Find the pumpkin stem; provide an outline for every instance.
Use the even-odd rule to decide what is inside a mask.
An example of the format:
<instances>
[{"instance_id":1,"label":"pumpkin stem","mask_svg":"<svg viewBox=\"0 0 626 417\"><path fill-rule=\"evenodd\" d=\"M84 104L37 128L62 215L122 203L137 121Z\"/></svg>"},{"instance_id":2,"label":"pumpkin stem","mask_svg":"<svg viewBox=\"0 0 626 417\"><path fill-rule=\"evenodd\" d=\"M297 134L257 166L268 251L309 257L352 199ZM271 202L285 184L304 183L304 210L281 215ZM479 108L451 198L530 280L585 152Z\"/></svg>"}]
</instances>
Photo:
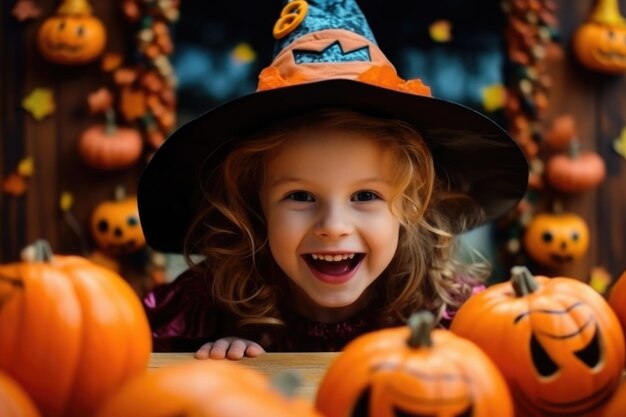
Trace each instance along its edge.
<instances>
[{"instance_id":1,"label":"pumpkin stem","mask_svg":"<svg viewBox=\"0 0 626 417\"><path fill-rule=\"evenodd\" d=\"M106 122L105 125L105 131L106 135L113 135L116 133L117 129L116 118L115 111L111 108L110 108L105 111Z\"/></svg>"},{"instance_id":2,"label":"pumpkin stem","mask_svg":"<svg viewBox=\"0 0 626 417\"><path fill-rule=\"evenodd\" d=\"M431 332L434 326L435 321L434 316L430 311L421 311L411 315L407 321L407 324L411 331L410 336L407 342L411 348L430 347L433 345L432 341Z\"/></svg>"},{"instance_id":3,"label":"pumpkin stem","mask_svg":"<svg viewBox=\"0 0 626 417\"><path fill-rule=\"evenodd\" d=\"M119 185L115 187L114 195L114 199L117 201L121 201L125 199L126 197L126 190L124 186L123 185Z\"/></svg>"},{"instance_id":4,"label":"pumpkin stem","mask_svg":"<svg viewBox=\"0 0 626 417\"><path fill-rule=\"evenodd\" d=\"M39 239L32 243L35 251L34 256L34 262L50 262L53 257L53 252L50 245L48 241L44 239Z\"/></svg>"},{"instance_id":5,"label":"pumpkin stem","mask_svg":"<svg viewBox=\"0 0 626 417\"><path fill-rule=\"evenodd\" d=\"M581 146L580 142L577 138L573 138L568 147L568 153L571 158L572 159L576 159L580 156L581 150Z\"/></svg>"},{"instance_id":6,"label":"pumpkin stem","mask_svg":"<svg viewBox=\"0 0 626 417\"><path fill-rule=\"evenodd\" d=\"M64 15L69 15L86 16L92 14L92 9L90 5L87 0L64 0L57 10L57 14Z\"/></svg>"},{"instance_id":7,"label":"pumpkin stem","mask_svg":"<svg viewBox=\"0 0 626 417\"><path fill-rule=\"evenodd\" d=\"M527 267L523 266L515 266L511 268L511 282L514 290L517 297L521 297L526 296L538 290L538 285L535 280L532 274Z\"/></svg>"},{"instance_id":8,"label":"pumpkin stem","mask_svg":"<svg viewBox=\"0 0 626 417\"><path fill-rule=\"evenodd\" d=\"M282 371L270 379L270 384L286 397L291 398L295 397L296 392L299 387L303 385L300 377L296 373L288 371Z\"/></svg>"}]
</instances>

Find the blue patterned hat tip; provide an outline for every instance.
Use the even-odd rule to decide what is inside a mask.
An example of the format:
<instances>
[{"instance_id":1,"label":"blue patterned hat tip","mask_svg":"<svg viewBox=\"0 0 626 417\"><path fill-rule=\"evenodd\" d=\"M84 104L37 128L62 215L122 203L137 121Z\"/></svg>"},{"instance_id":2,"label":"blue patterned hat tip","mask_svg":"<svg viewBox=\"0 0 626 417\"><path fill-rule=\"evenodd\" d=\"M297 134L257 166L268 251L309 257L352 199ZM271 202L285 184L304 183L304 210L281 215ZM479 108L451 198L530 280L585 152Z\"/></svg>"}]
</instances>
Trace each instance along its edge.
<instances>
[{"instance_id":1,"label":"blue patterned hat tip","mask_svg":"<svg viewBox=\"0 0 626 417\"><path fill-rule=\"evenodd\" d=\"M306 0L308 5L304 19L292 32L277 41L275 46L274 57L295 40L304 35L324 30L333 29L344 29L355 33L364 37L376 45L375 38L363 13L357 4L355 0ZM285 0L283 5L293 2Z\"/></svg>"}]
</instances>

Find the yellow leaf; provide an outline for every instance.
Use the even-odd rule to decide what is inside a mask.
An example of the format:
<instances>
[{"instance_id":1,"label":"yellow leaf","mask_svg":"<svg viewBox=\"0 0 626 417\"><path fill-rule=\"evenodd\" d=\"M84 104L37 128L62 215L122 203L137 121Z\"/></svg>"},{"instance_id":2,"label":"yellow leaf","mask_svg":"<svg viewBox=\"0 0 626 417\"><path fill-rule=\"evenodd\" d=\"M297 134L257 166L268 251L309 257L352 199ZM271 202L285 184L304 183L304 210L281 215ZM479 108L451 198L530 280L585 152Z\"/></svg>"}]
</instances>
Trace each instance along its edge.
<instances>
[{"instance_id":1,"label":"yellow leaf","mask_svg":"<svg viewBox=\"0 0 626 417\"><path fill-rule=\"evenodd\" d=\"M34 162L32 157L28 157L21 160L18 165L17 170L18 174L24 177L31 177L34 171Z\"/></svg>"},{"instance_id":2,"label":"yellow leaf","mask_svg":"<svg viewBox=\"0 0 626 417\"><path fill-rule=\"evenodd\" d=\"M22 107L29 112L38 121L55 112L55 105L53 93L50 89L40 88L35 88L29 95L22 100Z\"/></svg>"},{"instance_id":3,"label":"yellow leaf","mask_svg":"<svg viewBox=\"0 0 626 417\"><path fill-rule=\"evenodd\" d=\"M248 63L253 62L256 58L256 53L248 43L240 43L236 45L232 52L232 55L234 59L242 63Z\"/></svg>"},{"instance_id":4,"label":"yellow leaf","mask_svg":"<svg viewBox=\"0 0 626 417\"><path fill-rule=\"evenodd\" d=\"M492 112L501 108L504 106L506 98L506 91L505 87L500 84L495 84L490 86L485 87L482 92L483 104L484 109L489 112Z\"/></svg>"},{"instance_id":5,"label":"yellow leaf","mask_svg":"<svg viewBox=\"0 0 626 417\"><path fill-rule=\"evenodd\" d=\"M613 140L613 148L616 153L625 158L626 158L626 128L623 128L621 132L619 137Z\"/></svg>"},{"instance_id":6,"label":"yellow leaf","mask_svg":"<svg viewBox=\"0 0 626 417\"><path fill-rule=\"evenodd\" d=\"M73 205L74 199L73 195L71 193L67 192L63 192L61 195L59 204L62 211L65 212L69 211Z\"/></svg>"},{"instance_id":7,"label":"yellow leaf","mask_svg":"<svg viewBox=\"0 0 626 417\"><path fill-rule=\"evenodd\" d=\"M452 25L450 21L446 20L437 20L430 25L429 30L430 35L433 40L440 43L449 42L452 38L451 33Z\"/></svg>"},{"instance_id":8,"label":"yellow leaf","mask_svg":"<svg viewBox=\"0 0 626 417\"><path fill-rule=\"evenodd\" d=\"M599 293L604 294L606 290L612 279L610 274L604 267L600 266L592 267L589 285Z\"/></svg>"}]
</instances>

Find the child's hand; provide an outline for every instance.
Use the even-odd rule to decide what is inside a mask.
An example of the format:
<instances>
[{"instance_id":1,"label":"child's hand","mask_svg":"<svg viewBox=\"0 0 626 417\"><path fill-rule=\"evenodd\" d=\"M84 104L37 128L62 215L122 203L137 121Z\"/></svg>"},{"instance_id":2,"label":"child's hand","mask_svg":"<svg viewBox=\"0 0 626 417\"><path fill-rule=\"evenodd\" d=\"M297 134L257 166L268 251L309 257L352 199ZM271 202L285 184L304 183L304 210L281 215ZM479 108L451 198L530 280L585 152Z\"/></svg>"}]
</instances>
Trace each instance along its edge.
<instances>
[{"instance_id":1,"label":"child's hand","mask_svg":"<svg viewBox=\"0 0 626 417\"><path fill-rule=\"evenodd\" d=\"M218 339L214 342L209 342L201 346L195 354L195 359L222 359L227 358L233 360L239 360L245 356L254 357L266 352L258 343L248 340L235 337L226 337Z\"/></svg>"}]
</instances>

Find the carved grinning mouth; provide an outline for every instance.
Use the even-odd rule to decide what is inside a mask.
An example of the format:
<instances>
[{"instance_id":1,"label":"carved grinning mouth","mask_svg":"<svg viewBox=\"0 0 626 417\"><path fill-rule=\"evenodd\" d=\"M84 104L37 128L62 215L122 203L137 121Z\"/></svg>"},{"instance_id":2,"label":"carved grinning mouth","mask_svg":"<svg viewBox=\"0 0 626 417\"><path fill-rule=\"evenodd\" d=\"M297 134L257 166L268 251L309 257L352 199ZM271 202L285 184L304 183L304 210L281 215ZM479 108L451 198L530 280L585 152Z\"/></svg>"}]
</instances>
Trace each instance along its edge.
<instances>
[{"instance_id":1,"label":"carved grinning mouth","mask_svg":"<svg viewBox=\"0 0 626 417\"><path fill-rule=\"evenodd\" d=\"M557 263L562 265L563 264L571 262L574 260L572 255L561 255L552 253L551 255L550 253L550 258Z\"/></svg>"},{"instance_id":2,"label":"carved grinning mouth","mask_svg":"<svg viewBox=\"0 0 626 417\"><path fill-rule=\"evenodd\" d=\"M51 41L48 44L49 48L56 51L65 51L71 53L76 53L82 51L83 47L82 45L71 45L64 42L61 42L55 43Z\"/></svg>"},{"instance_id":3,"label":"carved grinning mouth","mask_svg":"<svg viewBox=\"0 0 626 417\"><path fill-rule=\"evenodd\" d=\"M302 255L303 258L310 267L324 274L337 276L348 273L355 269L358 264L362 261L365 256L363 253L349 253L333 254L311 253Z\"/></svg>"}]
</instances>

